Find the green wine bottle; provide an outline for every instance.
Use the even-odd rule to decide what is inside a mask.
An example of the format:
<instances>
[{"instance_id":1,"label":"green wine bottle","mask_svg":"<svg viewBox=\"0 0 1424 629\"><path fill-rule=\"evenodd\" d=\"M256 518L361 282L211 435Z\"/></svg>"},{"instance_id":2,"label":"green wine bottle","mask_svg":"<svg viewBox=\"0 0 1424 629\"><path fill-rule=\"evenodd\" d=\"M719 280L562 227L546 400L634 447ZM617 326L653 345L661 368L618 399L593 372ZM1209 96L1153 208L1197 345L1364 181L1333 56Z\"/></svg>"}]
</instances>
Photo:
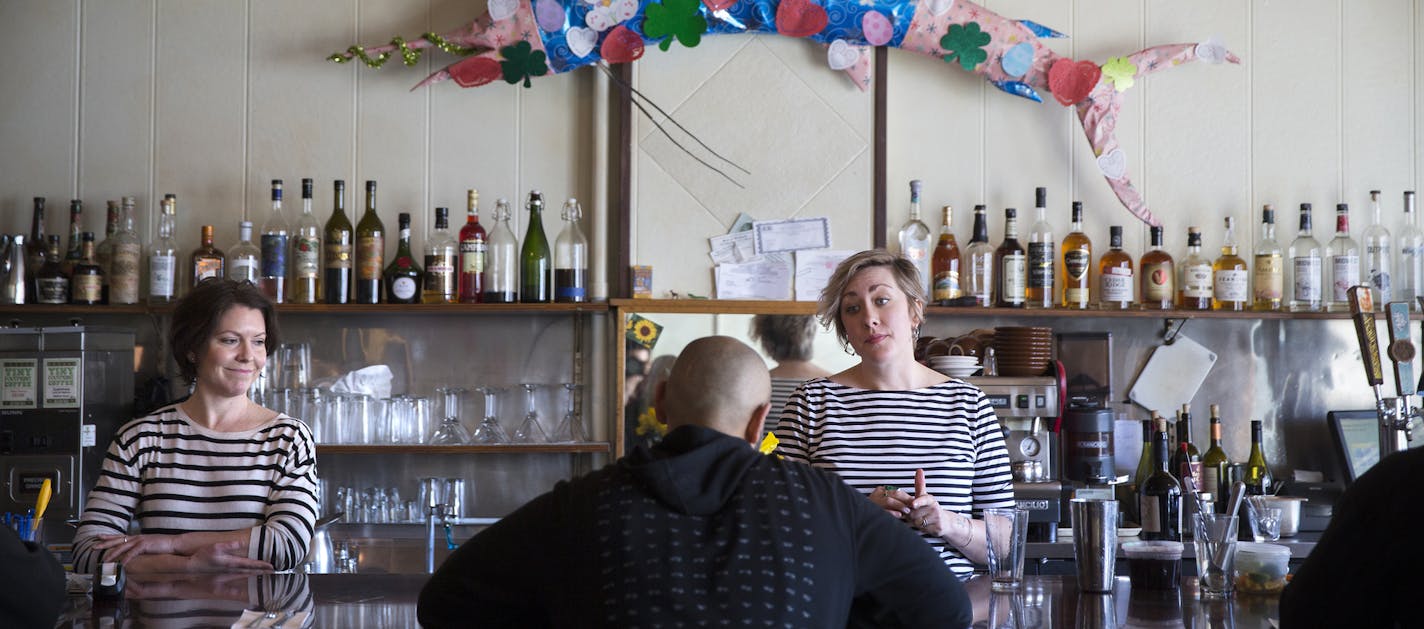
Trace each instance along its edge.
<instances>
[{"instance_id":1,"label":"green wine bottle","mask_svg":"<svg viewBox=\"0 0 1424 629\"><path fill-rule=\"evenodd\" d=\"M386 303L399 304L407 304L418 303L420 299L421 270L412 253L410 245L411 231L411 215L402 211L398 216L398 230L399 238L396 254L385 270L384 280L387 292Z\"/></svg>"},{"instance_id":2,"label":"green wine bottle","mask_svg":"<svg viewBox=\"0 0 1424 629\"><path fill-rule=\"evenodd\" d=\"M552 301L552 265L550 249L542 223L543 201L541 191L534 190L530 193L528 205L529 220L521 252L521 264L520 301L524 303L547 303Z\"/></svg>"},{"instance_id":3,"label":"green wine bottle","mask_svg":"<svg viewBox=\"0 0 1424 629\"><path fill-rule=\"evenodd\" d=\"M351 292L354 261L354 251L353 228L345 213L345 182L341 180L334 180L333 214L325 226L324 262L325 276L322 283L325 303L332 304L345 304L350 302L352 298Z\"/></svg>"},{"instance_id":4,"label":"green wine bottle","mask_svg":"<svg viewBox=\"0 0 1424 629\"><path fill-rule=\"evenodd\" d=\"M1152 438L1153 428L1153 420L1142 420L1142 450L1131 487L1131 502L1121 503L1130 505L1131 510L1135 516L1134 520L1140 523L1142 515L1138 508L1140 504L1137 498L1146 481L1154 471ZM1153 418L1158 416L1154 411Z\"/></svg>"},{"instance_id":5,"label":"green wine bottle","mask_svg":"<svg viewBox=\"0 0 1424 629\"><path fill-rule=\"evenodd\" d=\"M1219 406L1213 403L1210 407L1210 446L1202 460L1203 478L1203 486L1201 490L1210 493L1217 504L1224 504L1223 495L1227 493L1227 471L1230 463L1222 445L1222 430L1219 415Z\"/></svg>"},{"instance_id":6,"label":"green wine bottle","mask_svg":"<svg viewBox=\"0 0 1424 629\"><path fill-rule=\"evenodd\" d=\"M384 226L377 214L376 205L376 181L366 181L366 208L357 226L356 237L356 252L355 303L370 304L379 303L382 296L382 274L384 266L385 234Z\"/></svg>"},{"instance_id":7,"label":"green wine bottle","mask_svg":"<svg viewBox=\"0 0 1424 629\"><path fill-rule=\"evenodd\" d=\"M1266 495L1271 493L1273 480L1264 455L1262 444L1263 422L1259 420L1253 420L1251 424L1252 442L1249 456L1244 473L1243 481L1247 495Z\"/></svg>"}]
</instances>

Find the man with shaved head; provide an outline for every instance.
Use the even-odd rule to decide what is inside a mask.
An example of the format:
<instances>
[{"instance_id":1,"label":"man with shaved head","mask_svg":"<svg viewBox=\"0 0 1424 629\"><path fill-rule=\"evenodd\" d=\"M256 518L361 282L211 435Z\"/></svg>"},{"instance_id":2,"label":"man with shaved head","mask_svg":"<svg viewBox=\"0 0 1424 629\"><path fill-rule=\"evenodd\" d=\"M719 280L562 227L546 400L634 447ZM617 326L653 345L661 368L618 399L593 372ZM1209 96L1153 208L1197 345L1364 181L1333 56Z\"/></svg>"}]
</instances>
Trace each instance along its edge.
<instances>
[{"instance_id":1,"label":"man with shaved head","mask_svg":"<svg viewBox=\"0 0 1424 629\"><path fill-rule=\"evenodd\" d=\"M759 453L754 447L769 409L770 380L763 360L747 346L729 337L705 337L685 347L654 398L658 417L668 424L669 433L653 448L640 447L612 465L574 481L562 482L462 545L440 568L420 593L419 620L424 627L487 626L558 627L667 627L725 623L796 627L892 626L957 628L969 626L972 610L962 587L925 543L828 472Z\"/></svg>"}]
</instances>

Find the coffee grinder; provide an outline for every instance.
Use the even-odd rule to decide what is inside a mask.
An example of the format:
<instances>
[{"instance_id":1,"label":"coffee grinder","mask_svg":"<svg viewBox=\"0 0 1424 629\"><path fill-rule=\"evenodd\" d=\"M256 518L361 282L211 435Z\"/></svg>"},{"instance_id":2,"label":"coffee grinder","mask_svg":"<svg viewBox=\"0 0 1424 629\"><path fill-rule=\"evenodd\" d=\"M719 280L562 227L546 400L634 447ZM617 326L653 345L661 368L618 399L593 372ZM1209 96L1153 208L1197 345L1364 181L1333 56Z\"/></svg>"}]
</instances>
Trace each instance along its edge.
<instances>
[{"instance_id":1,"label":"coffee grinder","mask_svg":"<svg viewBox=\"0 0 1424 629\"><path fill-rule=\"evenodd\" d=\"M1011 468L1016 506L1029 511L1028 542L1056 542L1059 523L1066 520L1064 505L1064 485L1061 481L1059 436L1054 430L1060 407L1058 379L1049 377L973 377L964 379L984 392L1003 428Z\"/></svg>"}]
</instances>

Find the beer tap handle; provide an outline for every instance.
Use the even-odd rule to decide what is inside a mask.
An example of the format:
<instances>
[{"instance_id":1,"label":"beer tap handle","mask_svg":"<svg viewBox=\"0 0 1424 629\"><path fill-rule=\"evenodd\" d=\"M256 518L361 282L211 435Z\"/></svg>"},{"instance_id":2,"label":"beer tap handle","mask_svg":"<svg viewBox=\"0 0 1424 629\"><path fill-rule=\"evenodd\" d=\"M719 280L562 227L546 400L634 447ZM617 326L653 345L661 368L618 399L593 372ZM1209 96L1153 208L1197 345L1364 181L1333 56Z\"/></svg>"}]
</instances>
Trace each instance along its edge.
<instances>
[{"instance_id":1,"label":"beer tap handle","mask_svg":"<svg viewBox=\"0 0 1424 629\"><path fill-rule=\"evenodd\" d=\"M1407 400L1416 392L1413 370L1413 361L1416 356L1416 348L1412 342L1408 327L1409 321L1409 304L1405 302L1391 302L1387 305L1388 321L1388 329L1390 342L1387 353L1393 364L1398 396Z\"/></svg>"},{"instance_id":2,"label":"beer tap handle","mask_svg":"<svg viewBox=\"0 0 1424 629\"><path fill-rule=\"evenodd\" d=\"M1368 286L1353 286L1348 291L1351 314L1355 326L1368 382L1374 390L1378 407L1383 410L1383 396L1380 388L1383 382L1383 371L1378 346L1378 334L1372 298Z\"/></svg>"}]
</instances>

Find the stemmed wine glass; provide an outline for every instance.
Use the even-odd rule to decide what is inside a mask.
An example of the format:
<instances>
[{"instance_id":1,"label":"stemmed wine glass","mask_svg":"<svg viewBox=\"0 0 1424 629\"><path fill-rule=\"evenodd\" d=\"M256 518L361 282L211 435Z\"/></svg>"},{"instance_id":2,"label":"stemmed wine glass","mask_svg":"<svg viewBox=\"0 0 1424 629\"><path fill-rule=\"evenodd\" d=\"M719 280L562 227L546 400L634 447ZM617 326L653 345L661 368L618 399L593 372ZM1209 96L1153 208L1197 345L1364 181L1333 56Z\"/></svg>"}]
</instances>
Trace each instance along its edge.
<instances>
[{"instance_id":1,"label":"stemmed wine glass","mask_svg":"<svg viewBox=\"0 0 1424 629\"><path fill-rule=\"evenodd\" d=\"M465 389L450 387L437 389L437 393L442 395L443 401L442 419L440 425L430 438L431 445L464 445L470 443L471 437L469 433L461 423L458 416L459 398Z\"/></svg>"},{"instance_id":2,"label":"stemmed wine glass","mask_svg":"<svg viewBox=\"0 0 1424 629\"><path fill-rule=\"evenodd\" d=\"M559 442L586 442L590 440L585 430L581 416L577 412L577 401L581 385L576 383L563 383L562 385L568 394L567 399L567 410L555 432L555 440Z\"/></svg>"},{"instance_id":3,"label":"stemmed wine glass","mask_svg":"<svg viewBox=\"0 0 1424 629\"><path fill-rule=\"evenodd\" d=\"M549 441L547 434L541 425L534 394L541 385L532 383L521 384L526 394L526 404L527 412L523 421L514 434L514 441L521 443L545 443Z\"/></svg>"},{"instance_id":4,"label":"stemmed wine glass","mask_svg":"<svg viewBox=\"0 0 1424 629\"><path fill-rule=\"evenodd\" d=\"M473 436L473 444L498 444L507 443L511 440L498 421L497 406L497 396L505 390L499 387L486 386L478 388L484 394L484 415Z\"/></svg>"}]
</instances>

